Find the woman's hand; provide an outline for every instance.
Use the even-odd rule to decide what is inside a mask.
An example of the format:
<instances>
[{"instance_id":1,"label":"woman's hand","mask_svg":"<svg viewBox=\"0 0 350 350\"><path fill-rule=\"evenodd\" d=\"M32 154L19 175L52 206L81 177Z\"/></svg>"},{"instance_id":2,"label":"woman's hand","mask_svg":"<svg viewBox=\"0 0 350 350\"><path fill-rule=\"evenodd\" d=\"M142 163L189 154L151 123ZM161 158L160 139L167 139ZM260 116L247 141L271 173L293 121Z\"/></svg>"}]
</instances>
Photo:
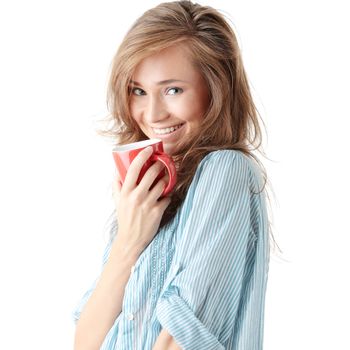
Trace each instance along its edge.
<instances>
[{"instance_id":1,"label":"woman's hand","mask_svg":"<svg viewBox=\"0 0 350 350\"><path fill-rule=\"evenodd\" d=\"M159 227L162 216L165 210L172 200L168 197L163 197L158 201L168 181L168 174L159 180L155 186L150 190L151 185L164 167L160 161L155 162L146 172L138 185L136 183L140 172L144 164L152 154L152 150L143 149L135 158L132 162L129 168L123 186L117 174L113 184L113 196L116 204L118 225L118 240L122 242L128 249L138 247L141 253L153 239Z\"/></svg>"}]
</instances>

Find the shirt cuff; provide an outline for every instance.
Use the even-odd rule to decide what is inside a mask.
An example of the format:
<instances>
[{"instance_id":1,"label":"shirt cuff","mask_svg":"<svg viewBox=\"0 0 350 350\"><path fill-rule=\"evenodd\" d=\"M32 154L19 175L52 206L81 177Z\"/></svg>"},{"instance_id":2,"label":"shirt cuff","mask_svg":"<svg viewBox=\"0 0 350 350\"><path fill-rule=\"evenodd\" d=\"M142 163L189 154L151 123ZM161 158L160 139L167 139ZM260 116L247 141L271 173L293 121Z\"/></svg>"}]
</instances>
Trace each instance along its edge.
<instances>
[{"instance_id":1,"label":"shirt cuff","mask_svg":"<svg viewBox=\"0 0 350 350\"><path fill-rule=\"evenodd\" d=\"M190 308L186 303L176 292L174 286L172 291L167 291L158 302L156 308L156 315L160 323L173 337L176 343L184 350L224 350L224 347L213 334L211 334L203 323L198 319Z\"/></svg>"}]
</instances>

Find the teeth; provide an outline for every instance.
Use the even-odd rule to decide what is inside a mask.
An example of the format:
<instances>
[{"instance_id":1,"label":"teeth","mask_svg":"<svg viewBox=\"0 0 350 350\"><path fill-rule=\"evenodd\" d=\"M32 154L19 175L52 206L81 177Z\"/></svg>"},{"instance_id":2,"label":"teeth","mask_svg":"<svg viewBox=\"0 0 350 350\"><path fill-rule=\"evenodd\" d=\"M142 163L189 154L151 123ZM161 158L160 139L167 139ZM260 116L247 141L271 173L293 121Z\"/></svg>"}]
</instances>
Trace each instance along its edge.
<instances>
[{"instance_id":1,"label":"teeth","mask_svg":"<svg viewBox=\"0 0 350 350\"><path fill-rule=\"evenodd\" d=\"M176 130L182 126L184 124L181 124L173 127L161 129L155 129L155 128L153 129L156 134L167 134L172 132Z\"/></svg>"}]
</instances>

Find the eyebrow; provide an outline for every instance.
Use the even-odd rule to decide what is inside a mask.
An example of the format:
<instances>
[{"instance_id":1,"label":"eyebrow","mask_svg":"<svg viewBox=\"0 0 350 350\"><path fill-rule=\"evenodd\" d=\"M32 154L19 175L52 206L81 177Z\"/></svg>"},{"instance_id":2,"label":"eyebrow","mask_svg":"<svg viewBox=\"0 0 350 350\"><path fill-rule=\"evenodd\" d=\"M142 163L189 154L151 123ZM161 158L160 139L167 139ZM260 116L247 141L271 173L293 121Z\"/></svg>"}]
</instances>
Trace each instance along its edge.
<instances>
[{"instance_id":1,"label":"eyebrow","mask_svg":"<svg viewBox=\"0 0 350 350\"><path fill-rule=\"evenodd\" d=\"M181 80L175 79L166 79L168 80L164 80L157 82L157 85L164 85L173 83L178 82L187 83L189 82ZM134 85L137 85L142 86L142 84L140 84L140 83L136 81L130 80L130 83Z\"/></svg>"}]
</instances>

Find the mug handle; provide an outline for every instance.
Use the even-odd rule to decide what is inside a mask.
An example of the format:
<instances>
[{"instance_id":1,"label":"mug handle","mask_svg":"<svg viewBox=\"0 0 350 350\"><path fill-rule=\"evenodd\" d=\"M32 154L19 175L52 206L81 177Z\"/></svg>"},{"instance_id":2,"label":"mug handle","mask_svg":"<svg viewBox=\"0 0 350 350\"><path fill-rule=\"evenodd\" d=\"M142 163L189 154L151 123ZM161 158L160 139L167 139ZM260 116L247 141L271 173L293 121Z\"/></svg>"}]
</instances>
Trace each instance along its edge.
<instances>
[{"instance_id":1,"label":"mug handle","mask_svg":"<svg viewBox=\"0 0 350 350\"><path fill-rule=\"evenodd\" d=\"M169 193L171 192L175 185L177 180L175 164L173 160L168 154L164 153L154 153L151 157L152 162L153 161L157 161L158 160L164 164L167 171L168 171L169 177L169 182L165 189L164 190L161 196L165 196Z\"/></svg>"}]
</instances>

